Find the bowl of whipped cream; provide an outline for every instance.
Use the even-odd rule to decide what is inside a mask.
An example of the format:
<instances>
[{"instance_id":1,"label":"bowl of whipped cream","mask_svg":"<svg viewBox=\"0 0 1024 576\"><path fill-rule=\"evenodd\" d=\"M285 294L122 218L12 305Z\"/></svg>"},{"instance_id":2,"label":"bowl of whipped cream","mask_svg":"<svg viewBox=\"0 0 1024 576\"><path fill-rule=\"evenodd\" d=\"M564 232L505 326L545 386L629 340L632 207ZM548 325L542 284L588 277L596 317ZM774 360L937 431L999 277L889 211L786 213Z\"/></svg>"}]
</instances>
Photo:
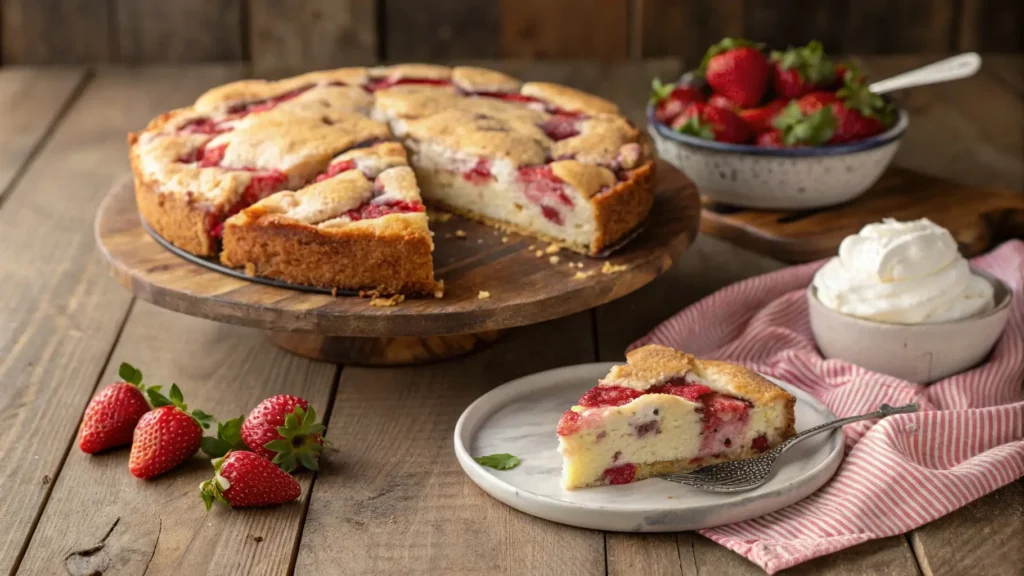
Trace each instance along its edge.
<instances>
[{"instance_id":1,"label":"bowl of whipped cream","mask_svg":"<svg viewBox=\"0 0 1024 576\"><path fill-rule=\"evenodd\" d=\"M904 222L888 219L864 226L859 233L843 239L837 255L819 269L807 293L811 326L817 345L825 357L842 359L871 370L919 383L929 383L970 368L983 360L999 338L1007 323L1012 293L1002 281L986 272L972 268L959 251L955 240L948 230L925 218Z\"/></svg>"}]
</instances>

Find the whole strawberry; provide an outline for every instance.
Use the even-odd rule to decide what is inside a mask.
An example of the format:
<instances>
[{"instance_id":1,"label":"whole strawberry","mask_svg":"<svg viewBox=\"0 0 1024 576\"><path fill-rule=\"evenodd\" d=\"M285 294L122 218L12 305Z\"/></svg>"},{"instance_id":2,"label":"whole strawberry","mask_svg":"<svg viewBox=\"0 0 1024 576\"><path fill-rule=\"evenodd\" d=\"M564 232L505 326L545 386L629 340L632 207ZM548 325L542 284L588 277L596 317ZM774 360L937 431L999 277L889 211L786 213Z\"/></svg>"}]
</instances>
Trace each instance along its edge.
<instances>
[{"instance_id":1,"label":"whole strawberry","mask_svg":"<svg viewBox=\"0 0 1024 576\"><path fill-rule=\"evenodd\" d=\"M730 110L716 107L706 104L694 104L672 123L672 128L682 133L705 139L731 143L746 143L752 138L752 134L744 121L736 114Z\"/></svg>"},{"instance_id":2,"label":"whole strawberry","mask_svg":"<svg viewBox=\"0 0 1024 576\"><path fill-rule=\"evenodd\" d=\"M847 74L846 85L835 94L840 101L830 104L836 117L836 129L831 143L841 143L859 140L881 133L891 126L895 120L894 107L878 94L872 93L862 79L853 74Z\"/></svg>"},{"instance_id":3,"label":"whole strawberry","mask_svg":"<svg viewBox=\"0 0 1024 576\"><path fill-rule=\"evenodd\" d=\"M652 91L651 102L655 104L654 116L657 121L668 124L688 107L691 103L704 101L704 93L699 89L693 86L664 84L656 77L652 82Z\"/></svg>"},{"instance_id":4,"label":"whole strawberry","mask_svg":"<svg viewBox=\"0 0 1024 576\"><path fill-rule=\"evenodd\" d=\"M147 391L150 401L156 407L141 418L135 428L129 462L129 470L134 476L144 479L155 477L176 467L192 456L199 448L203 433L203 429L209 427L210 416L199 410L190 413L183 401L182 395L176 384L171 387L169 399L153 389Z\"/></svg>"},{"instance_id":5,"label":"whole strawberry","mask_svg":"<svg viewBox=\"0 0 1024 576\"><path fill-rule=\"evenodd\" d=\"M776 100L758 108L750 108L741 110L737 113L753 132L758 134L772 129L772 122L777 115L786 107L787 102L783 100Z\"/></svg>"},{"instance_id":6,"label":"whole strawberry","mask_svg":"<svg viewBox=\"0 0 1024 576\"><path fill-rule=\"evenodd\" d=\"M805 114L797 102L791 102L772 120L772 130L760 134L756 140L756 145L763 147L799 147L816 146L828 144L833 135L836 127L836 123L831 106L823 107L809 114Z\"/></svg>"},{"instance_id":7,"label":"whole strawberry","mask_svg":"<svg viewBox=\"0 0 1024 576\"><path fill-rule=\"evenodd\" d=\"M829 86L835 83L837 75L837 66L825 55L822 45L815 40L804 47L792 48L783 52L773 52L771 56L775 94L776 98L790 99L797 98L815 89Z\"/></svg>"},{"instance_id":8,"label":"whole strawberry","mask_svg":"<svg viewBox=\"0 0 1024 576\"><path fill-rule=\"evenodd\" d=\"M241 451L231 451L221 458L211 460L216 472L214 478L201 483L200 489L207 511L211 508L215 499L234 507L247 507L275 505L297 500L301 494L301 487L295 479L266 459L251 452Z\"/></svg>"},{"instance_id":9,"label":"whole strawberry","mask_svg":"<svg viewBox=\"0 0 1024 576\"><path fill-rule=\"evenodd\" d=\"M832 104L840 100L833 92L823 91L814 91L802 96L797 102L801 110L806 114L810 114L824 107L830 106Z\"/></svg>"},{"instance_id":10,"label":"whole strawberry","mask_svg":"<svg viewBox=\"0 0 1024 576\"><path fill-rule=\"evenodd\" d=\"M315 411L304 398L288 395L278 395L265 399L252 410L242 425L241 434L243 440L249 449L279 465L285 472L290 472L300 465L308 469L317 470L319 456L322 450L324 441L321 435L325 429L323 424L317 422Z\"/></svg>"},{"instance_id":11,"label":"whole strawberry","mask_svg":"<svg viewBox=\"0 0 1024 576\"><path fill-rule=\"evenodd\" d=\"M144 393L146 388L142 383L142 372L126 363L121 363L119 374L123 381L113 383L107 386L91 399L85 410L78 434L78 445L82 451L91 454L130 444L136 424L150 408Z\"/></svg>"},{"instance_id":12,"label":"whole strawberry","mask_svg":"<svg viewBox=\"0 0 1024 576\"><path fill-rule=\"evenodd\" d=\"M724 96L741 108L747 108L755 106L760 102L766 90L770 74L770 65L758 44L742 39L725 38L719 43L709 48L704 57L700 69L712 90Z\"/></svg>"}]
</instances>

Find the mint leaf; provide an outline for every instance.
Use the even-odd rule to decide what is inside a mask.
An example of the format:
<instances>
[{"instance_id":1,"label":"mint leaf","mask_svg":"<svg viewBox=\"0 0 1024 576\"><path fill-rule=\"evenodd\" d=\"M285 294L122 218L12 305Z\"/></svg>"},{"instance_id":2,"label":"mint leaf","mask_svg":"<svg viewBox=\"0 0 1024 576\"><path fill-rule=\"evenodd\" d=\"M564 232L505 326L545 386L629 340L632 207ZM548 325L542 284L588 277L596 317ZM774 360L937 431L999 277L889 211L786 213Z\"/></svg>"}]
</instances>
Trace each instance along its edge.
<instances>
[{"instance_id":1,"label":"mint leaf","mask_svg":"<svg viewBox=\"0 0 1024 576\"><path fill-rule=\"evenodd\" d=\"M118 375L125 382L133 384L137 386L141 384L142 380L142 375L141 371L127 363L122 363L119 368Z\"/></svg>"},{"instance_id":2,"label":"mint leaf","mask_svg":"<svg viewBox=\"0 0 1024 576\"><path fill-rule=\"evenodd\" d=\"M498 470L507 470L515 468L520 462L519 458L513 455L504 453L475 457L474 459L478 464Z\"/></svg>"}]
</instances>

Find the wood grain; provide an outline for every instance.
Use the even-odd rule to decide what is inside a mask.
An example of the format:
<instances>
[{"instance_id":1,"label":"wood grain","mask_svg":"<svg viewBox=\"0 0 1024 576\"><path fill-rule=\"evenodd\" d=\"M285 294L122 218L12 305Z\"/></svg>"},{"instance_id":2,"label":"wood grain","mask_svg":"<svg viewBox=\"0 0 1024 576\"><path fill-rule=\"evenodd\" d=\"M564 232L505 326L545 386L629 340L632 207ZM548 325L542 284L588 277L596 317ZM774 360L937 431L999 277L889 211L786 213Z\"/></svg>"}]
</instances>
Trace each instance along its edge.
<instances>
[{"instance_id":1,"label":"wood grain","mask_svg":"<svg viewBox=\"0 0 1024 576\"><path fill-rule=\"evenodd\" d=\"M0 70L0 126L0 134L4 135L0 141L0 201L20 172L24 170L28 161L39 148L56 123L61 113L69 106L77 88L81 85L85 77L85 70L78 68L29 68L5 67Z\"/></svg>"},{"instance_id":2,"label":"wood grain","mask_svg":"<svg viewBox=\"0 0 1024 576\"><path fill-rule=\"evenodd\" d=\"M680 57L685 69L697 67L708 47L726 37L744 37L744 0L696 0L681 2L674 0L637 0L641 6L640 15L642 19L642 54L644 58L671 56Z\"/></svg>"},{"instance_id":3,"label":"wood grain","mask_svg":"<svg viewBox=\"0 0 1024 576\"><path fill-rule=\"evenodd\" d=\"M0 435L0 452L26 457L0 459L0 483L4 488L0 508L4 529L0 533L0 573L11 572L56 478L85 405L102 370L129 305L130 295L115 285L95 251L91 232L93 215L113 179L128 168L123 134L144 125L156 114L194 99L201 89L236 77L222 67L181 71L104 71L92 82L0 208L0 312L0 410L5 424Z\"/></svg>"},{"instance_id":4,"label":"wood grain","mask_svg":"<svg viewBox=\"0 0 1024 576\"><path fill-rule=\"evenodd\" d=\"M744 20L744 36L753 40L766 43L770 48L783 49L789 46L805 45L812 40L819 40L830 53L841 53L845 34L845 24L852 5L858 3L849 1L833 2L822 2L815 0L783 0L774 2L749 1L745 3Z\"/></svg>"},{"instance_id":5,"label":"wood grain","mask_svg":"<svg viewBox=\"0 0 1024 576\"><path fill-rule=\"evenodd\" d=\"M626 59L628 55L628 18L629 10L627 0L600 0L596 9L593 0L501 0L501 53L502 57L545 59L570 58L586 58L604 60Z\"/></svg>"},{"instance_id":6,"label":"wood grain","mask_svg":"<svg viewBox=\"0 0 1024 576\"><path fill-rule=\"evenodd\" d=\"M308 358L346 365L373 366L391 366L420 364L448 360L467 354L487 346L499 338L503 331L491 331L475 334L464 334L418 337L384 337L380 338L329 336L299 332L271 332L271 340L281 348Z\"/></svg>"},{"instance_id":7,"label":"wood grain","mask_svg":"<svg viewBox=\"0 0 1024 576\"><path fill-rule=\"evenodd\" d=\"M1018 480L946 516L915 530L910 537L925 576L950 576L964 574L1019 574L1024 566L1024 549L1021 545L1021 537L1024 533L1024 480Z\"/></svg>"},{"instance_id":8,"label":"wood grain","mask_svg":"<svg viewBox=\"0 0 1024 576\"><path fill-rule=\"evenodd\" d=\"M658 178L656 204L642 233L606 260L592 259L562 251L556 264L547 253L536 254L546 243L457 218L431 224L435 235L434 274L445 281L445 298L409 299L394 307L372 307L367 299L306 293L239 280L189 262L160 247L142 228L136 211L130 182L118 184L97 215L97 239L118 280L139 297L169 309L209 319L277 331L302 331L344 336L432 336L444 334L466 334L530 324L575 313L628 294L658 276L691 243L696 231L699 210L695 190L675 171L663 164ZM611 273L601 272L605 265L626 267ZM578 280L573 277L579 272L592 275ZM583 263L583 268L570 268L569 262ZM478 297L483 290L491 295L485 299Z\"/></svg>"},{"instance_id":9,"label":"wood grain","mask_svg":"<svg viewBox=\"0 0 1024 576\"><path fill-rule=\"evenodd\" d=\"M388 0L384 3L385 41L384 58L394 62L409 61L413 62L468 58L492 58L500 56L500 8L498 3L492 0L433 0L425 11L421 0Z\"/></svg>"},{"instance_id":10,"label":"wood grain","mask_svg":"<svg viewBox=\"0 0 1024 576\"><path fill-rule=\"evenodd\" d=\"M477 397L505 381L553 367L593 361L590 314L578 315L517 330L488 349L459 360L416 368L369 369L345 368L339 384L328 439L337 445L316 481L296 565L296 575L328 574L344 565L346 574L604 574L603 538L599 532L571 528L527 516L490 498L463 474L452 450L452 435L458 415Z\"/></svg>"},{"instance_id":11,"label":"wood grain","mask_svg":"<svg viewBox=\"0 0 1024 576\"><path fill-rule=\"evenodd\" d=\"M962 0L962 6L958 28L953 31L957 34L957 49L964 50L1002 52L1020 54L1024 49L1024 8L1018 0Z\"/></svg>"},{"instance_id":12,"label":"wood grain","mask_svg":"<svg viewBox=\"0 0 1024 576\"><path fill-rule=\"evenodd\" d=\"M98 573L145 574L286 574L301 533L301 526L313 476L309 473L296 474L304 492L301 501L268 509L232 510L220 505L206 513L198 492L199 483L213 476L210 461L198 453L181 468L145 482L128 474L128 449L92 456L72 447L20 568L25 575L67 572L72 575ZM200 408L225 420L245 413L263 399L276 394L291 394L306 398L321 416L327 416L337 368L329 364L312 362L277 349L257 332L180 315L140 302L134 308L99 382L101 387L116 379L119 363L126 360L141 370L149 383L178 382L191 409Z\"/></svg>"},{"instance_id":13,"label":"wood grain","mask_svg":"<svg viewBox=\"0 0 1024 576\"><path fill-rule=\"evenodd\" d=\"M4 0L0 5L0 62L6 64L75 64L116 61L116 48L111 41L110 14L113 9L112 0Z\"/></svg>"},{"instance_id":14,"label":"wood grain","mask_svg":"<svg viewBox=\"0 0 1024 576\"><path fill-rule=\"evenodd\" d=\"M831 47L826 44L826 49L836 53L885 53L918 52L939 53L952 51L954 47L952 30L956 22L956 3L952 0L902 0L896 3L885 0L858 0L850 3L846 17L844 35L841 42Z\"/></svg>"},{"instance_id":15,"label":"wood grain","mask_svg":"<svg viewBox=\"0 0 1024 576\"><path fill-rule=\"evenodd\" d=\"M1004 190L995 190L964 185L900 168L893 168L883 175L880 181L861 197L842 205L817 210L799 211L774 211L740 210L709 203L705 205L701 223L702 232L726 239L736 244L786 262L807 262L835 255L842 240L867 224L889 217L905 220L927 217L949 230L957 240L964 255L970 257L978 255L1005 239L1024 236L1024 195Z\"/></svg>"},{"instance_id":16,"label":"wood grain","mask_svg":"<svg viewBox=\"0 0 1024 576\"><path fill-rule=\"evenodd\" d=\"M177 0L170 2L163 0L132 0L116 2L120 61L128 63L170 63L228 61L241 61L244 56L242 38L242 5L246 0Z\"/></svg>"},{"instance_id":17,"label":"wood grain","mask_svg":"<svg viewBox=\"0 0 1024 576\"><path fill-rule=\"evenodd\" d=\"M376 2L369 0L305 0L298 2L283 0L249 0L249 29L248 33L253 71L257 77L279 77L307 71L354 65L368 65L377 62L379 41Z\"/></svg>"}]
</instances>

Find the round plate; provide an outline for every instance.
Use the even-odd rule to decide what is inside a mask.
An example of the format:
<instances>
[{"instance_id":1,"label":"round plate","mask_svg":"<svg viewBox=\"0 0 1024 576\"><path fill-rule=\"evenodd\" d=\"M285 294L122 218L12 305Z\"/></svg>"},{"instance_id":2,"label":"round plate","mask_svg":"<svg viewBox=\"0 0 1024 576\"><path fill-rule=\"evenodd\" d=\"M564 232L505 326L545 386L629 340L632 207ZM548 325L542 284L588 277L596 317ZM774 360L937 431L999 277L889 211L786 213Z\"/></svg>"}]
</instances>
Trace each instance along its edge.
<instances>
[{"instance_id":1,"label":"round plate","mask_svg":"<svg viewBox=\"0 0 1024 576\"><path fill-rule=\"evenodd\" d=\"M392 307L372 307L367 299L305 292L231 276L177 256L157 243L145 230L136 211L131 180L123 182L113 189L98 210L95 226L96 241L119 281L139 298L176 311L213 320L277 331L300 331L328 335L366 337L421 336L476 333L527 325L565 316L617 299L647 284L669 268L694 240L700 219L699 196L692 184L676 169L659 162L654 206L643 228L635 238L609 256L598 260L564 250L555 255L543 252L548 243L454 217L430 222L435 241L434 260L435 276L445 282L444 298L413 298ZM489 298L478 298L481 292L489 292Z\"/></svg>"},{"instance_id":2,"label":"round plate","mask_svg":"<svg viewBox=\"0 0 1024 576\"><path fill-rule=\"evenodd\" d=\"M808 439L783 454L774 475L766 485L751 491L731 494L712 493L658 479L649 479L626 485L597 487L566 491L560 487L562 459L558 451L555 429L561 415L616 364L594 363L554 369L511 381L482 396L465 410L456 424L454 440L457 458L466 474L490 495L516 509L541 518L583 528L628 532L665 532L701 529L751 519L780 509L810 495L830 479L843 459L843 438L841 430ZM796 397L796 428L798 432L837 418L831 411L808 394L774 378L768 378ZM471 457L494 453L512 453L522 460L513 470L500 471L478 465Z\"/></svg>"}]
</instances>

